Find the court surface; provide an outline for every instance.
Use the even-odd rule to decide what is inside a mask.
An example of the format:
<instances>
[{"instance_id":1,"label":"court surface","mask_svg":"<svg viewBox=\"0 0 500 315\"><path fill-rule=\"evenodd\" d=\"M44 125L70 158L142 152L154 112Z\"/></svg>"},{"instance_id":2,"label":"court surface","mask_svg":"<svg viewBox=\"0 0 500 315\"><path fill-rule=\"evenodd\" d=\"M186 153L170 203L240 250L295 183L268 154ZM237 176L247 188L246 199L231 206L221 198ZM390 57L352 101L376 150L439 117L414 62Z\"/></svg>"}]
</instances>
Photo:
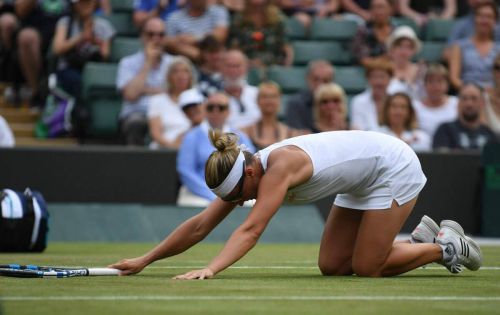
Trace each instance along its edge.
<instances>
[{"instance_id":1,"label":"court surface","mask_svg":"<svg viewBox=\"0 0 500 315\"><path fill-rule=\"evenodd\" d=\"M170 280L173 276L205 265L221 248L223 244L200 244L182 255L154 263L139 275L128 277L86 277L59 279L40 279L0 278L0 314L132 314L136 315L159 314L374 314L500 314L500 247L489 245L482 246L485 259L483 268L476 272L466 271L459 275L452 275L441 266L433 264L398 277L378 279L355 277L322 277L316 265L318 244L260 244L233 267L221 273L214 279L202 281L190 281ZM43 254L0 254L0 263L101 267L125 257L138 256L155 244L119 243L51 243Z\"/></svg>"}]
</instances>

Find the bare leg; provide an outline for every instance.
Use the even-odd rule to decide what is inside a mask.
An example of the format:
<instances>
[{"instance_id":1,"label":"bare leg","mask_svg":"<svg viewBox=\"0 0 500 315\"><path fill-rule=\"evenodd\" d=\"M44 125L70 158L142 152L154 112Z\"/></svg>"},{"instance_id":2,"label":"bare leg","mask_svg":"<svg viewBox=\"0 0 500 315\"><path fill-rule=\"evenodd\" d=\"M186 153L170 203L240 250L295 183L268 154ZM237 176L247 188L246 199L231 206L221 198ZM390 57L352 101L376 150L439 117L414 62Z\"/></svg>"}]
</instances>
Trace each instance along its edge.
<instances>
[{"instance_id":1,"label":"bare leg","mask_svg":"<svg viewBox=\"0 0 500 315\"><path fill-rule=\"evenodd\" d=\"M0 16L0 40L3 46L8 50L12 49L12 37L17 26L18 21L15 15L10 13L5 13Z\"/></svg>"},{"instance_id":2,"label":"bare leg","mask_svg":"<svg viewBox=\"0 0 500 315\"><path fill-rule=\"evenodd\" d=\"M363 212L355 210L333 206L326 222L320 247L318 265L323 275L349 275L353 274L352 263L352 257L357 235Z\"/></svg>"},{"instance_id":3,"label":"bare leg","mask_svg":"<svg viewBox=\"0 0 500 315\"><path fill-rule=\"evenodd\" d=\"M414 207L417 198L415 198L400 207L394 200L391 208L386 210L376 210L364 211L357 237L353 255L353 268L355 273L361 276L370 276L374 277L387 276L391 276L403 273L429 263L441 260L442 256L442 251L440 246L436 244L424 244L394 243L394 239Z\"/></svg>"},{"instance_id":4,"label":"bare leg","mask_svg":"<svg viewBox=\"0 0 500 315\"><path fill-rule=\"evenodd\" d=\"M38 82L41 69L41 38L38 32L32 28L26 28L21 31L18 36L19 58L21 69L29 86L32 90L35 95L38 90Z\"/></svg>"}]
</instances>

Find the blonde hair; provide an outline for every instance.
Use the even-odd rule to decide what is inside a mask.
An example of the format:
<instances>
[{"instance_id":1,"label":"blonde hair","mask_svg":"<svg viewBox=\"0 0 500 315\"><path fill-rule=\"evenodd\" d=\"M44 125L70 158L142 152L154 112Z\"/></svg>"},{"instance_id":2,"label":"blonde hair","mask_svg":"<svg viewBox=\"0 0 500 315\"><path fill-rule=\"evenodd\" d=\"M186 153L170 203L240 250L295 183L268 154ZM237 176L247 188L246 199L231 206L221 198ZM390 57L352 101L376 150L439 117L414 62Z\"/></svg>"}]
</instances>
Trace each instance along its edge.
<instances>
[{"instance_id":1,"label":"blonde hair","mask_svg":"<svg viewBox=\"0 0 500 315\"><path fill-rule=\"evenodd\" d=\"M424 82L425 82L432 76L440 76L444 78L448 83L449 79L449 73L445 66L439 63L433 63L435 64L430 64L427 69L424 76Z\"/></svg>"},{"instance_id":2,"label":"blonde hair","mask_svg":"<svg viewBox=\"0 0 500 315\"><path fill-rule=\"evenodd\" d=\"M328 83L320 85L314 94L314 111L313 113L315 121L319 121L319 107L320 103L324 98L335 97L339 97L341 100L341 113L344 120L347 118L348 108L347 109L346 95L344 89L339 85L335 83Z\"/></svg>"},{"instance_id":3,"label":"blonde hair","mask_svg":"<svg viewBox=\"0 0 500 315\"><path fill-rule=\"evenodd\" d=\"M194 67L191 61L187 58L183 56L177 56L172 59L172 60L168 68L166 75L166 82L168 90L172 89L173 85L171 81L172 81L172 77L174 72L174 70L176 70L178 66L185 66L189 70L190 78L190 83L189 88L192 88L196 83L196 76L193 70L195 68Z\"/></svg>"},{"instance_id":4,"label":"blonde hair","mask_svg":"<svg viewBox=\"0 0 500 315\"><path fill-rule=\"evenodd\" d=\"M205 180L208 187L212 189L219 186L225 179L231 170L239 154L240 150L238 144L239 136L233 133L224 133L220 130L209 130L209 137L210 141L216 150L211 153L205 165ZM250 152L244 151L245 160L248 165L252 160L252 155Z\"/></svg>"}]
</instances>

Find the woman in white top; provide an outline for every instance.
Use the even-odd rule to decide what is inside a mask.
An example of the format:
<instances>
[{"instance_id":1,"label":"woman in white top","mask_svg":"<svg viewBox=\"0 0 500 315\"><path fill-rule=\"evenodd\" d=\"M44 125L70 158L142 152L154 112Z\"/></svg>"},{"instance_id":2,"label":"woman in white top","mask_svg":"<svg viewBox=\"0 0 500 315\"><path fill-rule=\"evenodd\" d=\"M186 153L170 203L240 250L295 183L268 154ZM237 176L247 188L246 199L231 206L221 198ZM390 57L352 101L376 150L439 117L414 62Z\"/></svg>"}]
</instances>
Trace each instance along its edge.
<instances>
[{"instance_id":1,"label":"woman in white top","mask_svg":"<svg viewBox=\"0 0 500 315\"><path fill-rule=\"evenodd\" d=\"M440 230L427 228L422 223L412 235L414 241L421 241L426 243L394 242L396 236L411 212L426 181L416 154L407 144L394 137L375 132L355 131L335 131L301 136L284 140L259 151L254 156L237 145L237 135L211 131L210 140L217 150L210 155L205 167L205 182L218 197L203 211L182 224L154 249L140 257L123 260L110 266L122 270L122 274L137 273L154 261L181 253L200 241L226 217L237 205L251 199L256 199L255 205L245 220L234 232L222 250L205 269L189 271L175 279L201 279L210 278L235 263L254 247L269 222L284 201L291 203L307 203L333 194L337 195L323 233L319 256L319 268L323 275L353 275L376 277L397 275L414 269L431 262L440 262L453 272L460 271L459 264L476 271L481 265L481 255L479 247L471 239L466 238L457 222L443 221ZM468 248L468 254L462 251L463 246Z\"/></svg>"},{"instance_id":2,"label":"woman in white top","mask_svg":"<svg viewBox=\"0 0 500 315\"><path fill-rule=\"evenodd\" d=\"M151 148L158 148L160 147L177 149L182 141L182 136L191 126L190 121L179 105L179 96L182 92L191 88L194 83L193 65L187 58L181 56L173 58L166 75L167 79L167 93L158 94L150 98L150 103L148 113L149 128L152 139Z\"/></svg>"},{"instance_id":3,"label":"woman in white top","mask_svg":"<svg viewBox=\"0 0 500 315\"><path fill-rule=\"evenodd\" d=\"M423 131L416 128L416 116L412 104L411 98L406 93L398 92L388 97L385 103L382 119L383 125L380 130L382 132L397 137L405 142L416 151L428 151L431 147L431 139L428 134Z\"/></svg>"},{"instance_id":4,"label":"woman in white top","mask_svg":"<svg viewBox=\"0 0 500 315\"><path fill-rule=\"evenodd\" d=\"M378 59L367 64L365 71L369 87L363 92L353 97L350 106L351 129L372 130L378 130L384 102L388 94L388 88L391 78L393 75L393 68L390 62L380 59Z\"/></svg>"},{"instance_id":5,"label":"woman in white top","mask_svg":"<svg viewBox=\"0 0 500 315\"><path fill-rule=\"evenodd\" d=\"M432 138L436 130L442 123L454 121L458 116L458 98L448 94L449 86L449 78L447 69L442 64L431 64L428 68L425 74L424 79L425 96L420 99L416 99L413 104L415 109L419 128L427 133Z\"/></svg>"},{"instance_id":6,"label":"woman in white top","mask_svg":"<svg viewBox=\"0 0 500 315\"><path fill-rule=\"evenodd\" d=\"M484 113L483 114L485 122L500 139L500 54L495 57L493 68L493 77L494 87L486 89Z\"/></svg>"}]
</instances>

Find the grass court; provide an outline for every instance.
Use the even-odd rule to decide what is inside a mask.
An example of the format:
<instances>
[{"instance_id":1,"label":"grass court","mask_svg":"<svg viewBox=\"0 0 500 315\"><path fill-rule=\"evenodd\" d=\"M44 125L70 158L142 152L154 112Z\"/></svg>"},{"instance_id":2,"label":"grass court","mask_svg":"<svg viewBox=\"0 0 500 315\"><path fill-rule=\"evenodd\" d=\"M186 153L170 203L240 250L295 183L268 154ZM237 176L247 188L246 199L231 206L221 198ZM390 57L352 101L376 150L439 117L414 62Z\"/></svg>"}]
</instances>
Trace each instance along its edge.
<instances>
[{"instance_id":1,"label":"grass court","mask_svg":"<svg viewBox=\"0 0 500 315\"><path fill-rule=\"evenodd\" d=\"M138 275L127 277L81 277L58 279L44 279L0 278L0 314L10 315L105 314L133 315L160 314L395 314L500 314L500 246L482 246L485 267L476 272L466 271L459 275L451 275L443 266L433 264L398 277L373 279L357 277L322 277L316 265L319 244L259 244L239 262L213 279L202 281L196 280L190 281L170 280L173 276L204 266L222 248L222 244L201 243L182 255L154 263ZM51 243L43 254L0 254L0 264L8 263L97 267L105 266L122 258L140 255L156 244L118 243Z\"/></svg>"}]
</instances>

